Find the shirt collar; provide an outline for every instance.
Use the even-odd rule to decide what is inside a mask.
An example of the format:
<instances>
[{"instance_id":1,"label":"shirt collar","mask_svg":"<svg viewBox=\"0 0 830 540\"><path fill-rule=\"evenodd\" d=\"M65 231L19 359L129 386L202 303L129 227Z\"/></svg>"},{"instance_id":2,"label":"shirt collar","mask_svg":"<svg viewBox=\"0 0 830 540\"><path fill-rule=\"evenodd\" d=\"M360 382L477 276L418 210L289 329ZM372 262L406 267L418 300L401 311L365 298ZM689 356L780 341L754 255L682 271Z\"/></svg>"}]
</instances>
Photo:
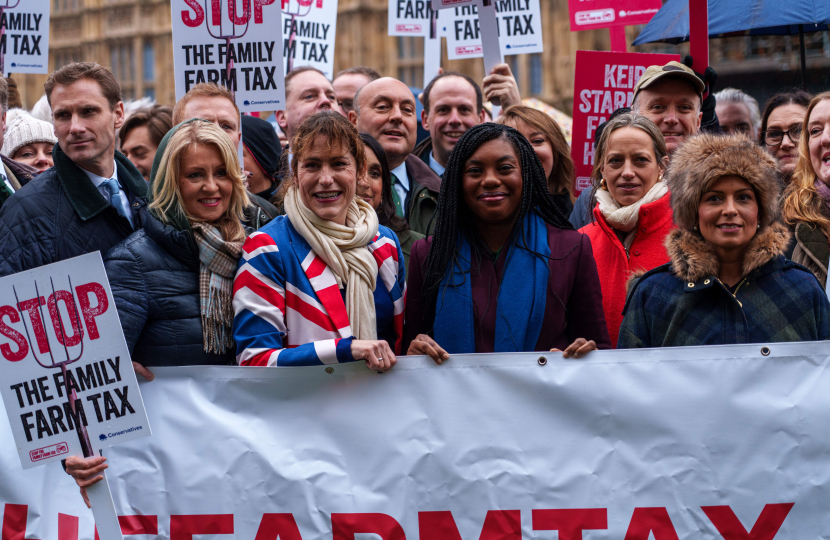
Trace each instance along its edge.
<instances>
[{"instance_id":1,"label":"shirt collar","mask_svg":"<svg viewBox=\"0 0 830 540\"><path fill-rule=\"evenodd\" d=\"M438 176L442 176L445 170L445 167L438 163L434 158L433 151L430 151L429 158L429 165Z\"/></svg>"},{"instance_id":2,"label":"shirt collar","mask_svg":"<svg viewBox=\"0 0 830 540\"><path fill-rule=\"evenodd\" d=\"M87 176L92 182L97 189L102 184L110 178L102 177L86 170L79 166L79 167ZM114 171L112 178L118 180L117 163L113 159Z\"/></svg>"},{"instance_id":3,"label":"shirt collar","mask_svg":"<svg viewBox=\"0 0 830 540\"><path fill-rule=\"evenodd\" d=\"M406 191L409 191L410 187L410 183L406 169L406 163L405 162L390 172L395 175L399 182Z\"/></svg>"}]
</instances>

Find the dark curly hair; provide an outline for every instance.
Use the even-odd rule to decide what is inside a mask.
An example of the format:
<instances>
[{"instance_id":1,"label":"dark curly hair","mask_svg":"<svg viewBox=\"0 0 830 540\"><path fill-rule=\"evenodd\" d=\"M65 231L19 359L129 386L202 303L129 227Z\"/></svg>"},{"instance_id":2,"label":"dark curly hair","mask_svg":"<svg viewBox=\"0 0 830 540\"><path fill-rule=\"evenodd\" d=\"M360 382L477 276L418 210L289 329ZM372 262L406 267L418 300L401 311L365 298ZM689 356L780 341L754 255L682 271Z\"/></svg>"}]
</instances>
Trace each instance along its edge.
<instances>
[{"instance_id":1,"label":"dark curly hair","mask_svg":"<svg viewBox=\"0 0 830 540\"><path fill-rule=\"evenodd\" d=\"M442 282L452 269L458 265L462 236L473 245L481 244L480 236L473 223L472 212L463 201L463 172L466 162L484 143L498 139L509 141L515 150L521 166L522 182L522 196L518 215L508 242L534 253L527 243L524 227L524 218L532 210L547 223L561 229L573 229L567 217L556 203L548 188L545 172L532 147L522 134L512 127L491 123L485 123L469 129L458 142L450 156L443 176L437 208L432 220L435 224L430 250L424 264L424 300L423 327L432 330L434 323L437 300Z\"/></svg>"}]
</instances>

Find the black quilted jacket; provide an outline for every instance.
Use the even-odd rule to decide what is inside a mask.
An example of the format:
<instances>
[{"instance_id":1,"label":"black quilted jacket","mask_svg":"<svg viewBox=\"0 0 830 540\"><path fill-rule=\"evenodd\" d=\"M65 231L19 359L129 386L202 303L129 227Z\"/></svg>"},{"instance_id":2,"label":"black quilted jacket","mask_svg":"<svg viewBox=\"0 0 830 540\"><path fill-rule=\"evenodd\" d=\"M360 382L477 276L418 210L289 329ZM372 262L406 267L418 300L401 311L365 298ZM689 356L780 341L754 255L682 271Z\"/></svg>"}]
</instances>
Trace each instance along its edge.
<instances>
[{"instance_id":1,"label":"black quilted jacket","mask_svg":"<svg viewBox=\"0 0 830 540\"><path fill-rule=\"evenodd\" d=\"M0 209L0 277L96 251L105 253L113 246L134 232L128 220L120 216L79 167L66 156L56 143L53 152L55 166L34 178L8 199ZM128 195L134 211L136 228L140 228L145 218L147 185L142 176L127 158L116 151L115 158L118 170L118 177Z\"/></svg>"}]
</instances>

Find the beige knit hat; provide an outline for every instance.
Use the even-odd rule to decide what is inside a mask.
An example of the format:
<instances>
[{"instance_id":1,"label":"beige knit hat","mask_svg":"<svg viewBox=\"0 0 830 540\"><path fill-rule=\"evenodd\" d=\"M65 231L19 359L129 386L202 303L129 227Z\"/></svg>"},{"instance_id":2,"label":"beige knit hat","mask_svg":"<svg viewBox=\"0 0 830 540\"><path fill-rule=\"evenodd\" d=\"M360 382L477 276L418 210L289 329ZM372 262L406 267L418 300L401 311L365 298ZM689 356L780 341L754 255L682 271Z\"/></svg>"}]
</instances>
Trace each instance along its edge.
<instances>
[{"instance_id":1,"label":"beige knit hat","mask_svg":"<svg viewBox=\"0 0 830 540\"><path fill-rule=\"evenodd\" d=\"M17 150L26 145L37 142L44 142L55 144L57 141L52 124L36 119L27 113L21 113L10 122L6 127L2 149L0 149L0 153L8 157L12 157Z\"/></svg>"}]
</instances>

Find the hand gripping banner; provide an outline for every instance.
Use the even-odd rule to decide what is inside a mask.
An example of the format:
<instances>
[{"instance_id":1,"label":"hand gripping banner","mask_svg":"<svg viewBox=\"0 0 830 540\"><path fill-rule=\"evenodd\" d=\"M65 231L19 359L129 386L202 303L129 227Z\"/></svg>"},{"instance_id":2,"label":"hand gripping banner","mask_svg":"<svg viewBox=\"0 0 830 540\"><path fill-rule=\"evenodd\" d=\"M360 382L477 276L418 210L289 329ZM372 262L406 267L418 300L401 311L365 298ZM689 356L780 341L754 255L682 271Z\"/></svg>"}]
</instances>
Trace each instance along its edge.
<instances>
[{"instance_id":1,"label":"hand gripping banner","mask_svg":"<svg viewBox=\"0 0 830 540\"><path fill-rule=\"evenodd\" d=\"M756 540L825 538L830 530L830 359L824 342L595 352L585 359L565 360L558 353L455 356L441 367L424 358L403 358L391 372L377 375L359 364L303 368L194 367L157 369L155 381L140 384L154 436L107 449L110 482L123 533L181 540L207 534L211 540L353 540L459 540L582 539L669 540L692 539ZM94 527L72 480L57 465L22 471L6 424L0 422L0 507L4 539L92 540Z\"/></svg>"}]
</instances>

